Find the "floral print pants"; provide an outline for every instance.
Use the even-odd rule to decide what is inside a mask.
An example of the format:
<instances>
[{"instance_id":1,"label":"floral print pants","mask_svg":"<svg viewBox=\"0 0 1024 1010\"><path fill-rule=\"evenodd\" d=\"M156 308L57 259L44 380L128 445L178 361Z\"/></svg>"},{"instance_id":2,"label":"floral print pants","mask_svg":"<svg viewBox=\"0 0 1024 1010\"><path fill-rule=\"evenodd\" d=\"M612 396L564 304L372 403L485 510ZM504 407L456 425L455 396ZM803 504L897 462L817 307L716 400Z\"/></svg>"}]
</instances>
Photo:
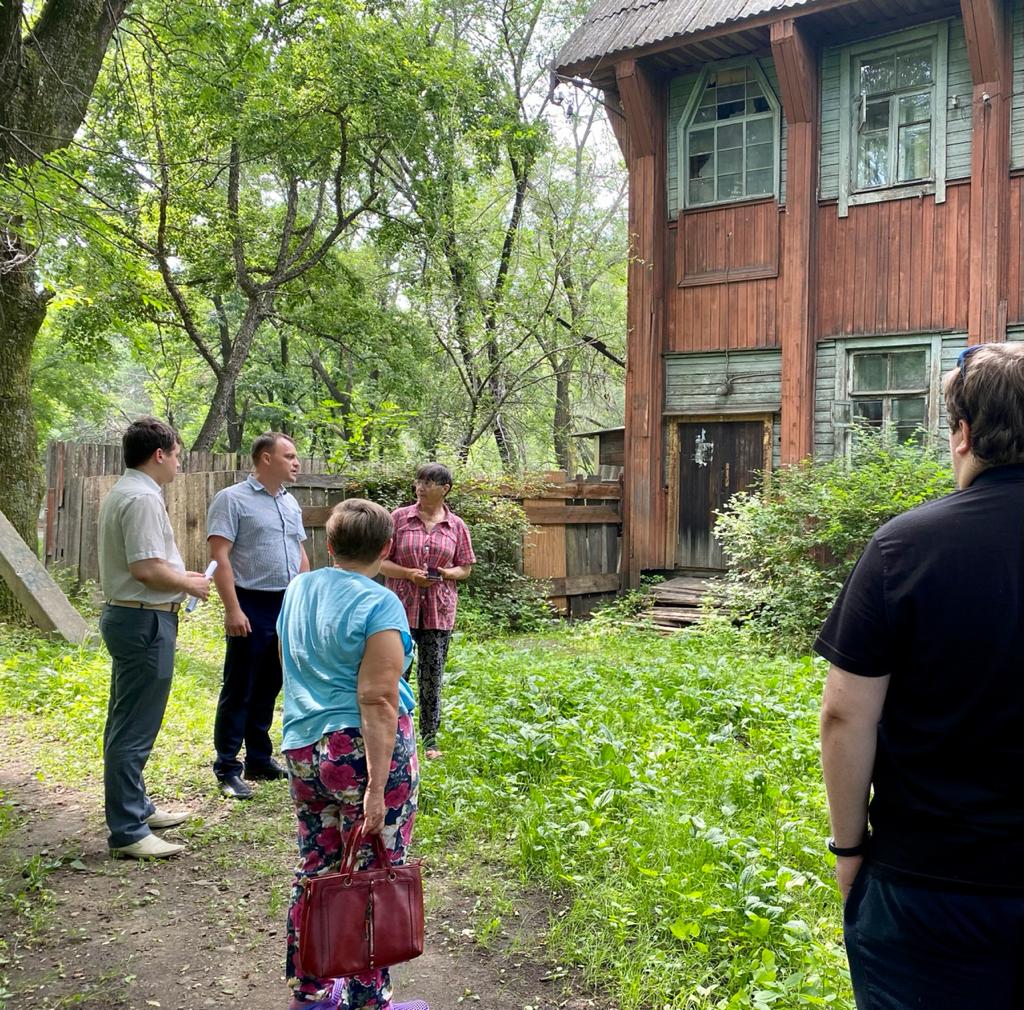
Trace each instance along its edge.
<instances>
[{"instance_id":1,"label":"floral print pants","mask_svg":"<svg viewBox=\"0 0 1024 1010\"><path fill-rule=\"evenodd\" d=\"M410 631L417 645L417 651L415 675L418 688L418 701L420 737L425 748L434 748L441 721L441 693L444 669L452 636L452 630L415 628Z\"/></svg>"},{"instance_id":2,"label":"floral print pants","mask_svg":"<svg viewBox=\"0 0 1024 1010\"><path fill-rule=\"evenodd\" d=\"M362 818L362 801L367 778L365 745L359 729L344 729L329 733L314 744L283 752L288 764L290 790L297 816L299 857L288 911L286 972L295 1007L329 999L335 980L304 976L298 956L298 939L303 910L303 878L338 870L347 834ZM394 863L403 863L411 837L417 806L419 771L412 715L401 715L385 793L386 814L382 839ZM389 972L386 968L347 978L340 987L340 1010L363 1008L389 1010L392 991ZM362 870L374 864L373 849L366 844L358 851L357 868Z\"/></svg>"}]
</instances>

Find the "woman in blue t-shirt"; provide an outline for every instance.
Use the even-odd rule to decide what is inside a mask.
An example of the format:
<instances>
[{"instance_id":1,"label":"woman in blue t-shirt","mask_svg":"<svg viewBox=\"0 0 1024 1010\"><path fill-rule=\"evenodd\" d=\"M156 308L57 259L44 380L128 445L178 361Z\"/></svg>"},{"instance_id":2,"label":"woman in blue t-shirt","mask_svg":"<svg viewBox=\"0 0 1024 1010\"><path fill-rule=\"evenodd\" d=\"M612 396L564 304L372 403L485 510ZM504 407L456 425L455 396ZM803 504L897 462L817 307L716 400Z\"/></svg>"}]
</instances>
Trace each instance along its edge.
<instances>
[{"instance_id":1,"label":"woman in blue t-shirt","mask_svg":"<svg viewBox=\"0 0 1024 1010\"><path fill-rule=\"evenodd\" d=\"M430 1010L424 1002L390 1004L392 989L387 968L349 978L323 979L304 975L298 956L298 928L302 918L303 878L337 870L347 833L360 822L366 835L380 833L393 863L404 862L415 818L419 772L412 716L414 697L402 675L412 659L412 642L404 609L395 594L373 581L391 545L393 521L379 504L352 498L335 507L325 527L333 566L297 576L287 588L278 623L284 682L283 751L287 761L291 794L296 808L300 859L293 886L288 916L287 978L294 994L289 1010L328 1010L332 1008L389 1007L395 1010ZM371 847L361 848L356 868L365 868L374 861Z\"/></svg>"}]
</instances>

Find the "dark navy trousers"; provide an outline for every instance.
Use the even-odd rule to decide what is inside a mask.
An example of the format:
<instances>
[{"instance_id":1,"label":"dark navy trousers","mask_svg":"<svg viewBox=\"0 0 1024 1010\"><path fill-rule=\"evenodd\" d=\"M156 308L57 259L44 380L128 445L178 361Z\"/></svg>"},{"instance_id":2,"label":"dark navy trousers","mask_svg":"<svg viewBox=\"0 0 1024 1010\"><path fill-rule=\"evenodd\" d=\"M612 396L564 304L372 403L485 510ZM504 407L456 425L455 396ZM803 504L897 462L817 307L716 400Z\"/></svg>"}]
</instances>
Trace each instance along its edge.
<instances>
[{"instance_id":1,"label":"dark navy trousers","mask_svg":"<svg viewBox=\"0 0 1024 1010\"><path fill-rule=\"evenodd\" d=\"M214 772L218 778L241 774L244 768L238 757L244 744L246 768L253 770L266 767L272 758L273 750L269 732L273 719L275 703L282 686L282 673L278 650L276 625L285 591L260 591L236 588L239 603L251 626L250 635L227 637L222 688L218 703L214 732L215 755Z\"/></svg>"},{"instance_id":2,"label":"dark navy trousers","mask_svg":"<svg viewBox=\"0 0 1024 1010\"><path fill-rule=\"evenodd\" d=\"M844 932L857 1010L1022 1010L1024 1006L1024 895L966 892L910 883L881 873L865 863L853 885L844 912Z\"/></svg>"},{"instance_id":3,"label":"dark navy trousers","mask_svg":"<svg viewBox=\"0 0 1024 1010\"><path fill-rule=\"evenodd\" d=\"M107 717L103 737L105 816L109 834L108 843L111 848L127 846L150 834L146 820L156 809L146 792L143 773L162 723L171 687L178 623L177 613L112 606L104 606L100 621L100 632L112 659L112 669Z\"/></svg>"}]
</instances>

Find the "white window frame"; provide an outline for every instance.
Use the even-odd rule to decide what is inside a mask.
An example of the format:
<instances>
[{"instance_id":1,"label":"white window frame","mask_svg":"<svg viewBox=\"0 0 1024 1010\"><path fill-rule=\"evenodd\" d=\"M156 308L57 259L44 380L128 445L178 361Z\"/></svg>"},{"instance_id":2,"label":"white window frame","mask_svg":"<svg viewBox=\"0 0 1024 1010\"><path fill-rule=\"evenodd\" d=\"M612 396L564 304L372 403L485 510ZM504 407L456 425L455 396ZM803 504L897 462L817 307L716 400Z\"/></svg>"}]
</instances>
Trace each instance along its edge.
<instances>
[{"instance_id":1,"label":"white window frame","mask_svg":"<svg viewBox=\"0 0 1024 1010\"><path fill-rule=\"evenodd\" d=\"M702 209L770 199L779 199L781 168L781 107L777 96L766 76L757 58L740 57L707 65L702 70L691 92L677 126L677 149L680 153L678 179L679 192L677 202L681 209ZM773 144L773 185L770 193L697 203L691 203L689 193L689 131L693 126L716 125L713 121L709 124L694 124L693 120L707 86L708 79L712 73L734 69L748 66L762 89L771 109Z\"/></svg>"},{"instance_id":2,"label":"white window frame","mask_svg":"<svg viewBox=\"0 0 1024 1010\"><path fill-rule=\"evenodd\" d=\"M929 444L938 439L941 410L942 335L910 335L899 339L872 337L838 339L835 343L836 366L832 414L835 457L850 456L854 426L853 403L853 359L856 354L866 352L882 353L923 349L928 351L928 377L925 427Z\"/></svg>"},{"instance_id":3,"label":"white window frame","mask_svg":"<svg viewBox=\"0 0 1024 1010\"><path fill-rule=\"evenodd\" d=\"M945 20L920 27L858 43L840 50L840 104L838 212L840 217L848 216L848 206L934 194L936 204L945 201L946 152L946 121L949 23ZM931 147L931 179L907 183L894 183L888 187L858 191L855 186L859 87L855 79L858 60L862 57L913 46L930 41L934 47Z\"/></svg>"}]
</instances>

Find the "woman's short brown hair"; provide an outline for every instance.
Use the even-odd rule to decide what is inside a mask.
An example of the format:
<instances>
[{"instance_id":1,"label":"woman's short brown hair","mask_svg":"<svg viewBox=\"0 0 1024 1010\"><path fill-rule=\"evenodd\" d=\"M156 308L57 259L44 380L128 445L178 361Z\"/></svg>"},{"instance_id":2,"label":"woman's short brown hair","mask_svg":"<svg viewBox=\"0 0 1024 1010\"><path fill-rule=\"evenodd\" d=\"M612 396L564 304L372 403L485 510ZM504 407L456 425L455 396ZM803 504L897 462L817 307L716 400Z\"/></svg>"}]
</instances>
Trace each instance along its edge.
<instances>
[{"instance_id":1,"label":"woman's short brown hair","mask_svg":"<svg viewBox=\"0 0 1024 1010\"><path fill-rule=\"evenodd\" d=\"M445 465L435 462L421 465L416 471L415 480L429 482L440 486L445 485L451 487L453 483L451 471Z\"/></svg>"},{"instance_id":2,"label":"woman's short brown hair","mask_svg":"<svg viewBox=\"0 0 1024 1010\"><path fill-rule=\"evenodd\" d=\"M326 533L329 546L334 557L363 563L374 561L378 558L384 546L393 536L394 526L390 513L380 505L364 499L354 498L345 500L335 506L326 523Z\"/></svg>"},{"instance_id":3,"label":"woman's short brown hair","mask_svg":"<svg viewBox=\"0 0 1024 1010\"><path fill-rule=\"evenodd\" d=\"M947 374L944 383L944 393L950 429L955 432L962 420L970 425L971 447L974 457L988 466L1004 466L1024 463L1024 343L992 343L970 347L958 367Z\"/></svg>"}]
</instances>

